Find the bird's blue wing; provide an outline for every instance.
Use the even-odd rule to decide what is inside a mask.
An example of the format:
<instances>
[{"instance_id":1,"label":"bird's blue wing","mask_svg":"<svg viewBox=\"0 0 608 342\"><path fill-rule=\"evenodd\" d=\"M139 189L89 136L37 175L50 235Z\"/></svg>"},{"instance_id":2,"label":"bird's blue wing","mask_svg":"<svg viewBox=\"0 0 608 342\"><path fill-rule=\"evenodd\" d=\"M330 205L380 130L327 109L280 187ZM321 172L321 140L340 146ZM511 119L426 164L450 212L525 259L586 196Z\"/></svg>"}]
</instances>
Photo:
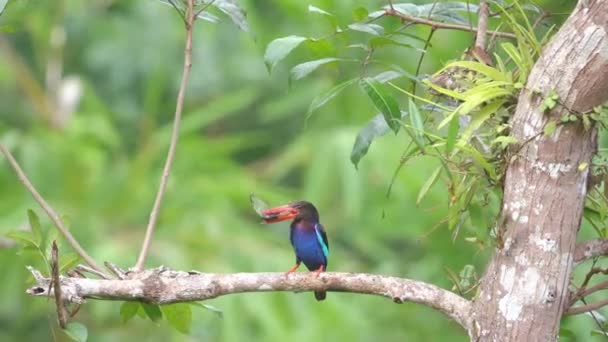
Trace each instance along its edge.
<instances>
[{"instance_id":1,"label":"bird's blue wing","mask_svg":"<svg viewBox=\"0 0 608 342\"><path fill-rule=\"evenodd\" d=\"M327 260L329 256L329 245L326 233L323 226L319 223L317 223L314 228L316 233L317 239L322 248L323 253L326 259Z\"/></svg>"}]
</instances>

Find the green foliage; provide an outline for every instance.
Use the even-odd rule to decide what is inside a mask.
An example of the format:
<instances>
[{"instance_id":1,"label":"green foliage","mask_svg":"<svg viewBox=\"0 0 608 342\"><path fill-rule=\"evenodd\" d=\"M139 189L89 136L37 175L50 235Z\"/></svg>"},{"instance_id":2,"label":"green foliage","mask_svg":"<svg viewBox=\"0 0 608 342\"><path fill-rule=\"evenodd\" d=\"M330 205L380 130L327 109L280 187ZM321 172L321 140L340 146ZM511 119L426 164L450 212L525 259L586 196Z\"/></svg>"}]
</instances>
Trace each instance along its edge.
<instances>
[{"instance_id":1,"label":"green foliage","mask_svg":"<svg viewBox=\"0 0 608 342\"><path fill-rule=\"evenodd\" d=\"M150 304L146 303L140 303L140 307L144 309L143 310L148 318L152 321L156 323L159 323L162 319L163 315L159 305Z\"/></svg>"},{"instance_id":2,"label":"green foliage","mask_svg":"<svg viewBox=\"0 0 608 342\"><path fill-rule=\"evenodd\" d=\"M66 326L66 330L63 330L67 336L71 338L73 341L80 342L86 342L88 337L88 331L86 326L78 322L69 322Z\"/></svg>"},{"instance_id":3,"label":"green foliage","mask_svg":"<svg viewBox=\"0 0 608 342\"><path fill-rule=\"evenodd\" d=\"M542 103L539 109L541 112L545 112L549 111L554 108L557 104L559 100L559 95L552 89L547 96L547 97L544 98Z\"/></svg>"},{"instance_id":4,"label":"green foliage","mask_svg":"<svg viewBox=\"0 0 608 342\"><path fill-rule=\"evenodd\" d=\"M400 118L401 116L398 103L388 89L388 88L378 81L372 78L364 78L360 80L359 85L361 88L367 95L375 106L382 114L388 126L396 133L399 131L400 126L396 120Z\"/></svg>"},{"instance_id":5,"label":"green foliage","mask_svg":"<svg viewBox=\"0 0 608 342\"><path fill-rule=\"evenodd\" d=\"M140 307L140 303L138 302L130 301L126 301L121 304L120 309L120 315L124 324L125 323L127 322L136 315Z\"/></svg>"},{"instance_id":6,"label":"green foliage","mask_svg":"<svg viewBox=\"0 0 608 342\"><path fill-rule=\"evenodd\" d=\"M177 304L164 305L161 307L163 313L167 320L170 325L178 331L182 333L186 334L190 333L192 322L192 313L191 306L186 303L175 303Z\"/></svg>"}]
</instances>

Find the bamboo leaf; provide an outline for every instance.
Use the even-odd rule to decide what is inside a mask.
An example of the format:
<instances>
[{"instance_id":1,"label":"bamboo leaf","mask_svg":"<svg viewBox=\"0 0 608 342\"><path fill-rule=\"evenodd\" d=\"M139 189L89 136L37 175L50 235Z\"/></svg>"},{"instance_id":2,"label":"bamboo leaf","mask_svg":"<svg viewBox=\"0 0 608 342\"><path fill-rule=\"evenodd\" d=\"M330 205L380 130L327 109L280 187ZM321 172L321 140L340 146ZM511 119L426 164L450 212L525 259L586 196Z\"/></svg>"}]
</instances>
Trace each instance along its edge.
<instances>
[{"instance_id":1,"label":"bamboo leaf","mask_svg":"<svg viewBox=\"0 0 608 342\"><path fill-rule=\"evenodd\" d=\"M443 166L438 166L431 175L423 185L420 190L416 201L416 205L419 205L422 200L426 195L432 186L436 183L443 168Z\"/></svg>"},{"instance_id":2,"label":"bamboo leaf","mask_svg":"<svg viewBox=\"0 0 608 342\"><path fill-rule=\"evenodd\" d=\"M449 153L452 151L455 145L458 134L460 127L460 121L458 116L453 116L448 127L448 133L446 141L446 152Z\"/></svg>"},{"instance_id":3,"label":"bamboo leaf","mask_svg":"<svg viewBox=\"0 0 608 342\"><path fill-rule=\"evenodd\" d=\"M414 129L414 134L417 141L419 145L424 145L424 128L420 113L417 106L413 100L409 98L409 113L410 121L415 130Z\"/></svg>"}]
</instances>

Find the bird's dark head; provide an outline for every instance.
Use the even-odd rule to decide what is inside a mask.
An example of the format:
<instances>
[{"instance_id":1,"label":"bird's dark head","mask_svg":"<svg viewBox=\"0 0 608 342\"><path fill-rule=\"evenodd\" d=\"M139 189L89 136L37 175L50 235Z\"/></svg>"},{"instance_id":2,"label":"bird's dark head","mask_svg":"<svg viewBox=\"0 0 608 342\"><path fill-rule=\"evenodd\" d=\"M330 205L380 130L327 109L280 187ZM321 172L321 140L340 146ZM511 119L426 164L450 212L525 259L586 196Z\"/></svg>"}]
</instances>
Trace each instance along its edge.
<instances>
[{"instance_id":1,"label":"bird's dark head","mask_svg":"<svg viewBox=\"0 0 608 342\"><path fill-rule=\"evenodd\" d=\"M262 215L264 220L263 223L273 223L292 219L295 221L303 220L317 222L319 221L319 215L317 210L313 204L307 201L297 201L289 204L267 209L262 211Z\"/></svg>"}]
</instances>

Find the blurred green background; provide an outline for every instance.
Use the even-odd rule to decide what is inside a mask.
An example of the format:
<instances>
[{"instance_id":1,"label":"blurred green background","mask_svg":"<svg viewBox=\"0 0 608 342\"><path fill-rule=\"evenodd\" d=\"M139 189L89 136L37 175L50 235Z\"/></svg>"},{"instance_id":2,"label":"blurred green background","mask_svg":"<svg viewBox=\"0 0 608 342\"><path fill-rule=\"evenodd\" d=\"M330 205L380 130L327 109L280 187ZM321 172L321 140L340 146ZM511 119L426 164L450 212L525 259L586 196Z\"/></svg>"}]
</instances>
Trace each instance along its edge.
<instances>
[{"instance_id":1,"label":"blurred green background","mask_svg":"<svg viewBox=\"0 0 608 342\"><path fill-rule=\"evenodd\" d=\"M446 217L447 193L440 181L418 207L415 203L420 188L438 161L421 158L409 163L397 176L390 198L385 193L409 139L406 134L388 135L374 142L357 171L348 159L357 132L376 113L371 103L356 87L346 91L306 120L306 110L314 96L343 80L360 74L359 65L324 67L306 79L287 86L289 66L330 53L332 48L300 47L269 76L263 62L264 49L270 40L293 34L318 36L328 32L327 21L306 11L308 4L297 0L239 1L248 13L251 35L238 30L225 15L219 24L197 21L194 40L193 63L178 151L147 265L210 272L286 271L295 259L288 239L288 223L264 227L249 204L249 193L255 193L275 205L302 198L314 202L327 229L331 247L329 270L388 274L430 282L451 289L447 268L456 274L467 264L475 265L479 275L491 251L465 241L465 237L486 234L496 212L496 205L473 209L455 242L442 220ZM174 10L158 1L76 0L38 1L11 1L0 19L0 139L9 147L39 190L69 222L73 234L97 261L107 260L127 268L135 263L167 150L183 57L184 28ZM224 312L223 319L209 311L195 309L191 335L182 335L163 322L159 325L137 318L123 325L118 312L120 303L89 300L75 319L87 325L91 341L121 341L131 338L153 341L376 341L467 340L461 328L429 308L413 304L396 305L383 298L330 292L326 301L318 304L310 293L256 293L228 296L208 302ZM0 341L67 340L57 328L53 301L27 297L23 290L33 282L24 265L32 264L45 271L40 259L20 250L3 237L0 252ZM46 228L52 229L49 221L15 177L4 160L0 159L0 235L27 227L26 209L35 208ZM448 60L456 58L473 42L471 33L439 31L422 63L422 73L431 73ZM352 23L353 9L361 5L372 11L385 4L381 1L317 0L313 4L335 14L339 23ZM420 54L412 49L393 47L381 51L382 57L413 73ZM590 327L588 320L572 319L571 325L580 331ZM428 27L411 27L408 32L427 38ZM344 45L365 34L351 33L337 40ZM568 8L565 1L550 6ZM352 52L352 57L362 59L362 52ZM421 49L424 42L412 41Z\"/></svg>"}]
</instances>

